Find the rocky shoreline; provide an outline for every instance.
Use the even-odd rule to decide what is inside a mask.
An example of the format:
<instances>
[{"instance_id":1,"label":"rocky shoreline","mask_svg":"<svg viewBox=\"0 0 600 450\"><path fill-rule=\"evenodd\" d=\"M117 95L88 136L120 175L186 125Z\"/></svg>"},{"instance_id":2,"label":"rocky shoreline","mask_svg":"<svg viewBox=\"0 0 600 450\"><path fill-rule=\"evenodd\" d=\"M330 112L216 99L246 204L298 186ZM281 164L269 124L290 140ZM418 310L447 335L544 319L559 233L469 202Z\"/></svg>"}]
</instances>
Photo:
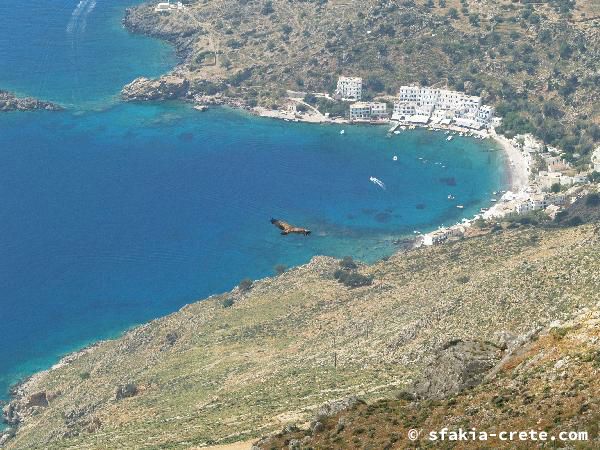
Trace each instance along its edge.
<instances>
[{"instance_id":1,"label":"rocky shoreline","mask_svg":"<svg viewBox=\"0 0 600 450\"><path fill-rule=\"evenodd\" d=\"M0 90L0 112L17 111L32 111L36 110L59 111L63 110L64 108L54 103L43 101L29 97L19 97L7 91Z\"/></svg>"},{"instance_id":2,"label":"rocky shoreline","mask_svg":"<svg viewBox=\"0 0 600 450\"><path fill-rule=\"evenodd\" d=\"M397 386L408 385L422 371L433 365L437 354L449 342L492 341L498 348L512 347L513 339L552 321L568 319L576 309L598 303L598 295L581 295L595 291L598 260L591 258L597 245L597 233L589 227L567 230L525 229L491 235L485 239L470 239L454 246L416 250L370 266L359 265L356 271L376 277L372 286L346 290L331 277L340 262L321 256L282 275L254 282L249 292L238 289L183 307L180 311L128 331L123 336L70 355L48 371L38 373L18 385L5 412L14 425L2 434L9 448L24 448L33 441L51 448L68 442L73 445L102 441L106 445L115 444L124 434L111 431L117 422L126 427L131 446L147 444L145 429L131 435L139 409L153 401L160 416L152 419L165 428L157 432L171 443L191 438L178 434L194 432L175 423L188 410L178 402L192 394L189 412L200 408L195 424L204 431L207 423L215 424L215 417L239 417L240 412L250 413L240 425L239 439L247 439L261 422L266 432L288 420L288 411L305 411L303 402L285 406L277 395L267 398L259 387L267 380L286 386L285 399L298 389L315 389L314 371L318 371L321 389L334 381L340 388L339 397L351 393L371 398ZM290 343L302 342L301 349L282 341L283 349L264 352L265 339L287 339L293 324L298 329ZM331 358L330 343L333 335L338 336L336 357L343 363L333 372L328 369ZM231 431L224 425L194 438L224 439ZM579 290L554 297L546 294L560 290L565 276L576 277L570 285ZM190 382L198 386L213 386L204 393L189 393ZM476 357L487 367L495 347ZM421 386L423 392L441 393L442 384ZM372 386L388 386L383 391L367 395ZM470 349L453 346L449 357ZM386 360L391 373L381 372L380 361ZM523 258L526 254L534 261L523 270ZM244 367L239 372L220 369L224 363L227 367ZM496 277L489 277L489 269L500 265ZM458 377L455 381L459 387L472 381ZM237 351L219 352L233 344ZM328 320L329 325L322 330L317 324ZM339 395L330 392L324 401ZM362 380L360 374L366 370L369 376ZM264 319L266 310L275 316ZM534 250L541 260L528 254ZM529 245L536 237L536 247ZM228 389L217 389L225 383Z\"/></svg>"}]
</instances>

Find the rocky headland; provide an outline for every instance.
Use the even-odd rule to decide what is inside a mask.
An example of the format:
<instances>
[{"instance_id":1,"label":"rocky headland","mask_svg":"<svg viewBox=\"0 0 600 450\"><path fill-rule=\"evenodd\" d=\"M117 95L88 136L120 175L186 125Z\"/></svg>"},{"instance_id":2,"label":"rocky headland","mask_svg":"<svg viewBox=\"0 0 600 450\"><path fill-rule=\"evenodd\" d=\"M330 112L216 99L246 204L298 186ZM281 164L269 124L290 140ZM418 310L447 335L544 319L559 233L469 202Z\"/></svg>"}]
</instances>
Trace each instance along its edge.
<instances>
[{"instance_id":1,"label":"rocky headland","mask_svg":"<svg viewBox=\"0 0 600 450\"><path fill-rule=\"evenodd\" d=\"M6 112L7 111L29 111L38 110L59 111L63 109L61 106L50 102L43 101L29 97L19 97L7 91L0 90L0 111Z\"/></svg>"}]
</instances>

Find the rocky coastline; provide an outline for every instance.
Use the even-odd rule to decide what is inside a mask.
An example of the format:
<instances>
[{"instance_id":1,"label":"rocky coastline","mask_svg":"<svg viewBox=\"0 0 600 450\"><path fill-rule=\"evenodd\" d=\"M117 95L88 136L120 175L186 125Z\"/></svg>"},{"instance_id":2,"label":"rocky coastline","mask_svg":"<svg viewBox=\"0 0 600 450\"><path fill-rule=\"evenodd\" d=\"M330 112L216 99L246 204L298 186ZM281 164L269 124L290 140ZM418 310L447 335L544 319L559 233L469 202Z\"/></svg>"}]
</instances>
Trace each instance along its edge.
<instances>
[{"instance_id":1,"label":"rocky coastline","mask_svg":"<svg viewBox=\"0 0 600 450\"><path fill-rule=\"evenodd\" d=\"M347 290L332 275L340 266L340 261L320 256L279 276L254 282L249 290L238 289L186 306L179 311L131 330L118 339L105 342L65 358L50 370L35 375L13 389L13 398L3 413L13 426L4 432L7 448L26 448L32 441L51 449L67 443L72 446L117 446L125 434L131 447L145 447L148 436L161 436L165 445L196 439L199 444L227 439L246 439L282 426L290 421L300 422L310 411L297 392L323 392L322 402L352 394L369 400L410 384L447 355L449 362L476 349L475 364L487 369L497 363L500 350L513 348L515 339L555 320L569 319L575 310L598 303L597 289L597 228L589 226L562 230L523 228L451 245L415 250L369 266L359 264L355 271L375 278L371 285ZM453 382L459 389L482 380L479 371L464 378L462 367L472 367L470 359L460 359L459 366L441 365L456 376ZM443 384L416 385L416 394L444 396ZM150 429L136 420L148 403L156 405ZM282 393L261 390L264 383L281 385ZM241 420L238 433L232 436L228 420ZM331 346L335 336L338 367L334 371ZM282 344L265 352L265 343L275 339ZM190 392L190 384L209 387ZM566 287L562 281L568 276L572 282ZM125 431L115 432L117 424ZM325 388L336 385L335 392Z\"/></svg>"},{"instance_id":2,"label":"rocky coastline","mask_svg":"<svg viewBox=\"0 0 600 450\"><path fill-rule=\"evenodd\" d=\"M64 108L54 103L44 101L29 97L18 97L14 94L8 91L0 90L0 112L17 111L32 111L36 110L59 111L63 110Z\"/></svg>"}]
</instances>

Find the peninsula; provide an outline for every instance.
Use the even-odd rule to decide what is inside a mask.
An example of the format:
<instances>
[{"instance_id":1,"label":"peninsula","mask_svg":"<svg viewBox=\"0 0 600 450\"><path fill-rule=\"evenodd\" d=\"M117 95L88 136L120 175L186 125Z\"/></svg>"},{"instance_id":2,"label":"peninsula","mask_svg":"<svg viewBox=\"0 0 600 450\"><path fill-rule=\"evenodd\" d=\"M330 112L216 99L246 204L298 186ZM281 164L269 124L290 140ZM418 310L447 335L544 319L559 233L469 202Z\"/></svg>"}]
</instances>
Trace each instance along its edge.
<instances>
[{"instance_id":1,"label":"peninsula","mask_svg":"<svg viewBox=\"0 0 600 450\"><path fill-rule=\"evenodd\" d=\"M0 111L4 112L11 111L26 111L39 110L58 111L63 109L62 107L56 104L49 102L39 100L29 97L19 97L7 91L0 90Z\"/></svg>"}]
</instances>

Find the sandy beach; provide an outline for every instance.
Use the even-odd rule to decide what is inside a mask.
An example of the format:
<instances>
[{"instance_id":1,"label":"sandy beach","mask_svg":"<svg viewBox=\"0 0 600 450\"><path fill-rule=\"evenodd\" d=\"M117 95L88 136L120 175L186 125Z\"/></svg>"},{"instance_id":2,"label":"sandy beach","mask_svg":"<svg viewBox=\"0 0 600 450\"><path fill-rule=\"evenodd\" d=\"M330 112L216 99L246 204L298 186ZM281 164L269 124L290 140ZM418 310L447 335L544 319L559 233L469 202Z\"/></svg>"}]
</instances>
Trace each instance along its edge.
<instances>
[{"instance_id":1,"label":"sandy beach","mask_svg":"<svg viewBox=\"0 0 600 450\"><path fill-rule=\"evenodd\" d=\"M525 187L529 185L529 168L524 155L519 148L515 147L511 141L505 137L497 134L493 130L491 133L492 138L501 145L503 149L506 153L509 160L508 164L511 190L517 192Z\"/></svg>"}]
</instances>

